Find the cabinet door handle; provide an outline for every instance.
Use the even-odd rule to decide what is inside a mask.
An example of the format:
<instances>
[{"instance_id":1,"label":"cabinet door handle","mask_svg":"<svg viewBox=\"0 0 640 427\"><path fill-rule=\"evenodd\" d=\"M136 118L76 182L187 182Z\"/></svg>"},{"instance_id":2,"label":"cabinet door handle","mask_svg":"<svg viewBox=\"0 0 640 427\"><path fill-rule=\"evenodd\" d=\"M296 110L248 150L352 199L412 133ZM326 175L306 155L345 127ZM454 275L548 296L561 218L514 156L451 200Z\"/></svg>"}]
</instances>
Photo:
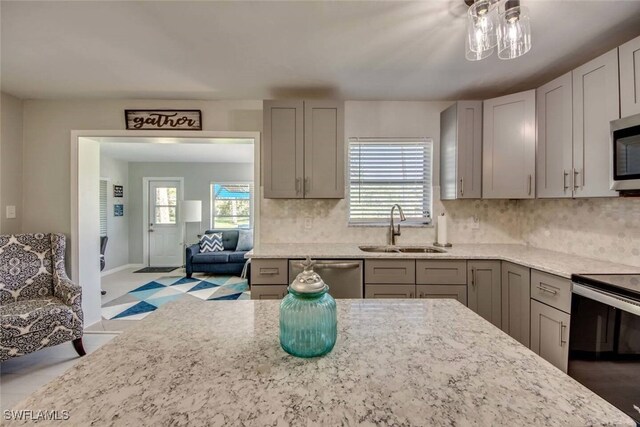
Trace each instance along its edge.
<instances>
[{"instance_id":1,"label":"cabinet door handle","mask_svg":"<svg viewBox=\"0 0 640 427\"><path fill-rule=\"evenodd\" d=\"M528 195L531 195L532 191L532 176L530 173L528 176Z\"/></svg>"},{"instance_id":2,"label":"cabinet door handle","mask_svg":"<svg viewBox=\"0 0 640 427\"><path fill-rule=\"evenodd\" d=\"M309 192L310 188L310 179L309 177L305 177L304 180L304 193L305 195Z\"/></svg>"},{"instance_id":3,"label":"cabinet door handle","mask_svg":"<svg viewBox=\"0 0 640 427\"><path fill-rule=\"evenodd\" d=\"M414 297L413 293L409 293L409 297L412 298Z\"/></svg>"},{"instance_id":4,"label":"cabinet door handle","mask_svg":"<svg viewBox=\"0 0 640 427\"><path fill-rule=\"evenodd\" d=\"M300 194L301 188L301 178L297 177L299 178L296 178L295 186L295 190L296 194Z\"/></svg>"},{"instance_id":5,"label":"cabinet door handle","mask_svg":"<svg viewBox=\"0 0 640 427\"><path fill-rule=\"evenodd\" d=\"M574 191L578 189L579 188L578 181L578 176L580 173L580 171L574 168L573 171L573 185Z\"/></svg>"},{"instance_id":6,"label":"cabinet door handle","mask_svg":"<svg viewBox=\"0 0 640 427\"><path fill-rule=\"evenodd\" d=\"M563 172L563 188L565 192L569 187L568 182L567 184L567 179L569 175L569 172L565 170Z\"/></svg>"},{"instance_id":7,"label":"cabinet door handle","mask_svg":"<svg viewBox=\"0 0 640 427\"><path fill-rule=\"evenodd\" d=\"M562 347L567 342L566 339L563 339L564 333L565 328L566 330L567 325L565 325L561 320L560 325L560 346Z\"/></svg>"},{"instance_id":8,"label":"cabinet door handle","mask_svg":"<svg viewBox=\"0 0 640 427\"><path fill-rule=\"evenodd\" d=\"M460 178L461 192L461 196L464 196L464 177L462 177Z\"/></svg>"},{"instance_id":9,"label":"cabinet door handle","mask_svg":"<svg viewBox=\"0 0 640 427\"><path fill-rule=\"evenodd\" d=\"M472 268L471 271L471 282L472 286L476 287L475 286L475 268Z\"/></svg>"},{"instance_id":10,"label":"cabinet door handle","mask_svg":"<svg viewBox=\"0 0 640 427\"><path fill-rule=\"evenodd\" d=\"M419 296L419 298L423 298L424 294L422 293L420 293Z\"/></svg>"}]
</instances>

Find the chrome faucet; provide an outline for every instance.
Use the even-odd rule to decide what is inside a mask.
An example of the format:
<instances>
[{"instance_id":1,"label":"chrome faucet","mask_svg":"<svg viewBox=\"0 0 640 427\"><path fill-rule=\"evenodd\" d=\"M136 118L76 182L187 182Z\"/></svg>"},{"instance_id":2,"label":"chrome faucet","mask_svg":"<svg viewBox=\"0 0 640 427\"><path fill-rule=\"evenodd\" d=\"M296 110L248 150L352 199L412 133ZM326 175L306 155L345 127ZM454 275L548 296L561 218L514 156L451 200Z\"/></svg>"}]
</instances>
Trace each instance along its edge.
<instances>
[{"instance_id":1,"label":"chrome faucet","mask_svg":"<svg viewBox=\"0 0 640 427\"><path fill-rule=\"evenodd\" d=\"M390 244L395 246L396 242L396 236L401 236L400 226L399 222L397 226L397 231L394 227L394 211L397 206L399 212L400 218L400 222L405 221L406 218L400 205L398 204L394 204L391 209L390 218Z\"/></svg>"}]
</instances>

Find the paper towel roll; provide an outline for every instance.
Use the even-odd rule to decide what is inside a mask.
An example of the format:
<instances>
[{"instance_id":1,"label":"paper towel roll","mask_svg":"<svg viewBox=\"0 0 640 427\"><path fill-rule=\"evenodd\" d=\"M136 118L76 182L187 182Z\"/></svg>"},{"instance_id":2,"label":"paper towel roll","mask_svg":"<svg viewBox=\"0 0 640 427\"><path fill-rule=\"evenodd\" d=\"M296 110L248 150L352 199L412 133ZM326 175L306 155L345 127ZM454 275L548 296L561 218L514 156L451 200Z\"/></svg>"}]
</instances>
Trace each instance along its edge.
<instances>
[{"instance_id":1,"label":"paper towel roll","mask_svg":"<svg viewBox=\"0 0 640 427\"><path fill-rule=\"evenodd\" d=\"M449 243L448 241L447 228L447 220L446 215L442 214L437 217L437 243L441 245L445 245Z\"/></svg>"}]
</instances>

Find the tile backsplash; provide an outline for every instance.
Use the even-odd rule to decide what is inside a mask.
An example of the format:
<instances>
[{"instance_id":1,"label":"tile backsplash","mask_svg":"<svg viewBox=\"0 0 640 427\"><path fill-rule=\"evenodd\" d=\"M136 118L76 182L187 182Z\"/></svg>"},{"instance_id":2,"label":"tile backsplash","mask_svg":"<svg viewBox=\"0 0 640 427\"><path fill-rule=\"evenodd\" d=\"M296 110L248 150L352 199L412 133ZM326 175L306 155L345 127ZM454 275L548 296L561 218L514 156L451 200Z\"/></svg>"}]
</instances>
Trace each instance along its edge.
<instances>
[{"instance_id":1,"label":"tile backsplash","mask_svg":"<svg viewBox=\"0 0 640 427\"><path fill-rule=\"evenodd\" d=\"M471 200L441 201L436 198L433 203L434 216L444 212L448 215L449 240L455 243L523 243L536 247L621 263L640 267L640 198L541 200ZM348 200L305 200L293 199L285 200L263 199L261 209L261 242L266 243L342 243L387 244L388 230L384 227L348 227ZM413 228L405 227L398 240L398 244L432 244L435 239L435 227ZM474 218L479 219L479 226L473 227ZM439 188L434 187L434 196L439 194Z\"/></svg>"},{"instance_id":2,"label":"tile backsplash","mask_svg":"<svg viewBox=\"0 0 640 427\"><path fill-rule=\"evenodd\" d=\"M531 200L518 202L521 214L521 232L522 240L531 246L605 260L640 267L640 198L604 198L596 199Z\"/></svg>"}]
</instances>

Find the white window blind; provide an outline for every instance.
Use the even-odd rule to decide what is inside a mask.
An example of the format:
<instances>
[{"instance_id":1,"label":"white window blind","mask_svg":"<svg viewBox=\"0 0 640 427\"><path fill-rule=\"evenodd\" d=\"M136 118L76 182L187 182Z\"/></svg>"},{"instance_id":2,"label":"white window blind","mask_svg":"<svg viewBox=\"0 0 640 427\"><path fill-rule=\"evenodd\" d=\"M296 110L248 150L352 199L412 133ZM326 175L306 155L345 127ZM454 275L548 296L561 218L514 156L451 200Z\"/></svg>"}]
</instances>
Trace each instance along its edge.
<instances>
[{"instance_id":1,"label":"white window blind","mask_svg":"<svg viewBox=\"0 0 640 427\"><path fill-rule=\"evenodd\" d=\"M409 223L429 224L432 199L432 140L427 138L397 138L392 139L364 138L351 138L349 142L349 164L350 180L349 219L350 223L388 223L391 206L397 203L402 207Z\"/></svg>"},{"instance_id":2,"label":"white window blind","mask_svg":"<svg viewBox=\"0 0 640 427\"><path fill-rule=\"evenodd\" d=\"M107 210L108 202L107 204L108 196L108 180L100 180L99 195L99 203L100 225L100 236L107 236Z\"/></svg>"}]
</instances>

